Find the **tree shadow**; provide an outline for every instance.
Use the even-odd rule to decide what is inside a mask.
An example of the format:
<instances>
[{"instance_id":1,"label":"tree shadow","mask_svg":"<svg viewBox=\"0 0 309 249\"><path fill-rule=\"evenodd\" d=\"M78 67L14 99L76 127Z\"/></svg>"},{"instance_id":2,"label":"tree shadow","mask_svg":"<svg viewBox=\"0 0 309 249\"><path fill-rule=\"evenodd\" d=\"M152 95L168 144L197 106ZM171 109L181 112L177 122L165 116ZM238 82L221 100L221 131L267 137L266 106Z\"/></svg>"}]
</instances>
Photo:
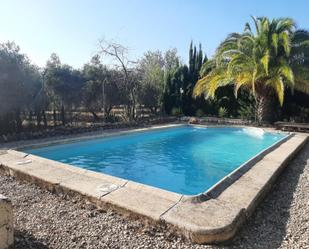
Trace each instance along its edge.
<instances>
[{"instance_id":1,"label":"tree shadow","mask_svg":"<svg viewBox=\"0 0 309 249\"><path fill-rule=\"evenodd\" d=\"M49 249L50 247L44 243L45 242L39 240L32 235L24 231L21 231L17 229L15 229L14 232L14 249L23 249L27 248L36 249Z\"/></svg>"},{"instance_id":2,"label":"tree shadow","mask_svg":"<svg viewBox=\"0 0 309 249\"><path fill-rule=\"evenodd\" d=\"M229 244L231 248L279 248L287 234L286 231L287 225L290 215L290 210L293 199L293 195L297 187L299 179L305 168L309 157L309 143L308 143L287 166L277 180L267 196L259 205L252 216L250 217L236 236Z\"/></svg>"}]
</instances>

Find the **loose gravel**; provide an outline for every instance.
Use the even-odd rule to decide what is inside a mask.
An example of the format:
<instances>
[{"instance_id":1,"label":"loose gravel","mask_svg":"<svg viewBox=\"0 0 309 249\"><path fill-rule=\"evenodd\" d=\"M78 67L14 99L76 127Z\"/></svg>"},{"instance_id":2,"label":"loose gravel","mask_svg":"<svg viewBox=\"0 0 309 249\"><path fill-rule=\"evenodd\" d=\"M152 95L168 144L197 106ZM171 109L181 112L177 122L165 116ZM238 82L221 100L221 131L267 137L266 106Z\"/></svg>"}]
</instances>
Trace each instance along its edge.
<instances>
[{"instance_id":1,"label":"loose gravel","mask_svg":"<svg viewBox=\"0 0 309 249\"><path fill-rule=\"evenodd\" d=\"M309 248L309 144L307 144L294 160L288 165L267 197L259 206L256 211L233 240L226 244L217 246L194 245L180 236L172 233L163 225L146 225L139 220L122 216L110 210L100 210L76 197L58 196L28 183L23 183L10 177L0 175L0 192L11 199L14 207L15 243L15 248L66 248L151 248L264 248Z\"/></svg>"}]
</instances>

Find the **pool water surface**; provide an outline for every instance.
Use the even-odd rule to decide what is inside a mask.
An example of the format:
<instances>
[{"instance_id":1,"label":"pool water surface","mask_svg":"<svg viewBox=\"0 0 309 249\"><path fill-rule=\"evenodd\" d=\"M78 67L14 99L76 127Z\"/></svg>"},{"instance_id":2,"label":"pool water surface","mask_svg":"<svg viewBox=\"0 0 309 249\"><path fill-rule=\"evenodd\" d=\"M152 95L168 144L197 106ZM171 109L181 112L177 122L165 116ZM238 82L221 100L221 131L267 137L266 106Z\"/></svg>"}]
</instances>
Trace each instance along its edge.
<instances>
[{"instance_id":1,"label":"pool water surface","mask_svg":"<svg viewBox=\"0 0 309 249\"><path fill-rule=\"evenodd\" d=\"M172 128L159 129L122 135L48 146L25 150L25 152L90 170L100 172L182 194L193 195L203 192L211 187L242 164L262 151L284 138L287 134L264 132L258 129L238 128L212 128L189 126L181 126Z\"/></svg>"}]
</instances>

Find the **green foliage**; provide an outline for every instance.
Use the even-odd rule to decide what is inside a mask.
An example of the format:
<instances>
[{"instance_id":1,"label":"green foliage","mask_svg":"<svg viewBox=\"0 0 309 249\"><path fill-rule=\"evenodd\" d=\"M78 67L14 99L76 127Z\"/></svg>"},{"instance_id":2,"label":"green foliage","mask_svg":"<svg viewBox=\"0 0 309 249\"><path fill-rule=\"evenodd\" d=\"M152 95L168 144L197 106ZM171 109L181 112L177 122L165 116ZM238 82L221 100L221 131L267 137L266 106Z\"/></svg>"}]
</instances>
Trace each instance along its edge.
<instances>
[{"instance_id":1,"label":"green foliage","mask_svg":"<svg viewBox=\"0 0 309 249\"><path fill-rule=\"evenodd\" d=\"M239 93L237 101L238 101L237 113L240 117L241 118L247 120L255 120L255 100L252 94L248 93L247 91L241 90L240 89Z\"/></svg>"},{"instance_id":2,"label":"green foliage","mask_svg":"<svg viewBox=\"0 0 309 249\"><path fill-rule=\"evenodd\" d=\"M177 50L178 49L174 48L166 51L164 55L164 68L165 72L167 72L174 69L179 67L180 63L180 59L178 55L177 54Z\"/></svg>"},{"instance_id":3,"label":"green foliage","mask_svg":"<svg viewBox=\"0 0 309 249\"><path fill-rule=\"evenodd\" d=\"M172 108L171 115L174 116L181 116L183 114L181 108L177 107L173 107L175 108Z\"/></svg>"},{"instance_id":4,"label":"green foliage","mask_svg":"<svg viewBox=\"0 0 309 249\"><path fill-rule=\"evenodd\" d=\"M202 109L198 109L195 114L195 116L199 117L203 117L204 115L204 111Z\"/></svg>"},{"instance_id":5,"label":"green foliage","mask_svg":"<svg viewBox=\"0 0 309 249\"><path fill-rule=\"evenodd\" d=\"M74 69L68 65L62 64L59 58L56 54L52 54L50 58L47 63L44 73L44 83L46 87L46 91L53 105L53 109L60 109L61 115L61 120L63 125L67 124L66 123L66 117L65 110L74 108L80 105L80 97L84 81L83 80L82 75L80 71Z\"/></svg>"},{"instance_id":6,"label":"green foliage","mask_svg":"<svg viewBox=\"0 0 309 249\"><path fill-rule=\"evenodd\" d=\"M127 101L127 99L123 97L120 88L119 79L121 79L121 76L119 72L115 70L109 69L101 63L100 59L98 55L97 55L92 58L90 63L85 64L82 71L84 79L84 85L82 89L83 103L87 110L93 114L94 120L98 121L98 117L96 113L103 109L104 109L105 119L108 119L111 114L110 112L114 106L123 103Z\"/></svg>"},{"instance_id":7,"label":"green foliage","mask_svg":"<svg viewBox=\"0 0 309 249\"><path fill-rule=\"evenodd\" d=\"M33 129L35 125L39 127L43 121L44 126L49 126L52 116L55 125L59 124L59 119L64 124L71 119L69 115L77 115L80 111L91 113L95 121L101 121L101 113L104 108L104 120L112 122L122 119L129 120L135 119L138 114L136 108L140 106L148 108L155 116L161 108L165 113L179 116L183 114L200 116L211 115L240 117L246 119L257 119L257 110L266 109L275 110L282 118L299 122L309 122L309 103L308 99L309 87L309 32L305 30L295 30L294 22L289 18L270 19L264 18L253 18L254 29L247 23L244 32L231 34L219 46L214 57L209 60L202 50L202 45L196 46L191 42L189 49L189 60L187 64L182 64L176 49L167 50L164 54L159 51L147 52L136 64L127 58L127 49L119 44L110 43L105 49L100 50L100 54L95 56L79 70L62 63L56 54L52 54L45 67L41 69L31 63L27 56L21 53L19 47L13 42L0 44L0 133L20 132L26 122L28 129ZM109 55L116 63L115 67L108 67L103 64L99 55ZM111 110L115 107L124 111L123 117L115 116ZM276 96L276 101L264 101L272 99Z\"/></svg>"},{"instance_id":8,"label":"green foliage","mask_svg":"<svg viewBox=\"0 0 309 249\"><path fill-rule=\"evenodd\" d=\"M104 81L107 77L107 69L101 64L99 56L95 56L91 59L90 63L85 64L83 68L83 75L85 82L84 86L83 87L83 100L84 104L89 111L91 112L95 112L100 110L103 106L103 89L105 81ZM95 114L93 118L96 118Z\"/></svg>"},{"instance_id":9,"label":"green foliage","mask_svg":"<svg viewBox=\"0 0 309 249\"><path fill-rule=\"evenodd\" d=\"M167 70L165 73L165 79L164 88L163 103L164 109L167 114L170 114L173 106L181 106L182 110L185 115L194 115L197 109L202 109L206 102L204 98L197 99L193 99L192 95L193 89L199 77L199 72L202 66L203 62L206 62L207 58L203 53L201 45L199 45L198 51L195 45L191 42L189 50L189 65L181 65L171 70Z\"/></svg>"},{"instance_id":10,"label":"green foliage","mask_svg":"<svg viewBox=\"0 0 309 249\"><path fill-rule=\"evenodd\" d=\"M150 109L151 113L156 113L157 108L159 107L161 103L164 85L164 68L165 62L161 52L159 51L154 52L148 51L140 61L139 64L139 69L141 78L140 83L138 94L138 99L139 103Z\"/></svg>"},{"instance_id":11,"label":"green foliage","mask_svg":"<svg viewBox=\"0 0 309 249\"><path fill-rule=\"evenodd\" d=\"M304 107L300 107L300 111L299 120L300 122L304 122L308 123L309 121L309 108Z\"/></svg>"},{"instance_id":12,"label":"green foliage","mask_svg":"<svg viewBox=\"0 0 309 249\"><path fill-rule=\"evenodd\" d=\"M182 100L183 100L181 92L180 92L183 86L182 85L182 80L184 77L184 70L182 66L181 67L175 68L170 70L165 73L165 81L164 86L163 101L163 105L164 109L167 114L171 114L172 110L172 108L176 106L180 107L182 104Z\"/></svg>"},{"instance_id":13,"label":"green foliage","mask_svg":"<svg viewBox=\"0 0 309 249\"><path fill-rule=\"evenodd\" d=\"M0 44L0 104L0 133L5 133L22 130L22 122L21 117L22 111L32 108L42 87L42 83L39 69L30 62L26 55L20 53L20 48L13 42L8 42Z\"/></svg>"},{"instance_id":14,"label":"green foliage","mask_svg":"<svg viewBox=\"0 0 309 249\"><path fill-rule=\"evenodd\" d=\"M218 116L221 118L223 118L227 116L228 112L226 108L224 107L220 107L218 111Z\"/></svg>"},{"instance_id":15,"label":"green foliage","mask_svg":"<svg viewBox=\"0 0 309 249\"><path fill-rule=\"evenodd\" d=\"M242 119L249 120L254 120L255 115L255 111L254 106L253 106L248 103L244 103L242 104L241 104L239 109L238 112L238 113Z\"/></svg>"},{"instance_id":16,"label":"green foliage","mask_svg":"<svg viewBox=\"0 0 309 249\"><path fill-rule=\"evenodd\" d=\"M55 54L52 54L50 59L47 63L44 74L44 78L47 91L54 104L57 106L65 106L69 108L76 106L80 103L80 95L83 84L83 80L82 76L80 72L65 64L61 64L59 57Z\"/></svg>"},{"instance_id":17,"label":"green foliage","mask_svg":"<svg viewBox=\"0 0 309 249\"><path fill-rule=\"evenodd\" d=\"M309 82L308 77L303 77L304 73L295 73L300 72L308 71L308 67L306 64L308 54L306 46L309 40L306 32L301 32L295 31L295 23L289 18L282 18L270 20L266 18L262 17L260 18L252 18L255 25L255 32L253 32L249 24L246 24L245 30L242 34L234 33L230 34L226 39L218 48L212 63L208 63L203 68L203 78L199 80L194 90L194 95L197 96L203 94L208 98L214 98L218 88L229 85L233 85L236 97L240 88L250 90L257 100L258 119L260 121L271 117L269 109L273 107L264 102L276 95L279 102L282 106L286 87L294 88L307 92L309 89ZM271 101L266 102L271 103Z\"/></svg>"}]
</instances>

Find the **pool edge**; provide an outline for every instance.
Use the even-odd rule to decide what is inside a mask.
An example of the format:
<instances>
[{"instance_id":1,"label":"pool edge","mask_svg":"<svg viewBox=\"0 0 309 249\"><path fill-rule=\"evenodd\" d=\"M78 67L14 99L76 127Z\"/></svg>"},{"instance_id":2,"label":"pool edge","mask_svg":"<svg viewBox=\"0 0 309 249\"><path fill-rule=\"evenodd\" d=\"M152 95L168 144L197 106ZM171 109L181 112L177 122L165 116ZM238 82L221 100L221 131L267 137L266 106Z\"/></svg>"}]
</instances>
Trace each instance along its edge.
<instances>
[{"instance_id":1,"label":"pool edge","mask_svg":"<svg viewBox=\"0 0 309 249\"><path fill-rule=\"evenodd\" d=\"M268 191L282 169L305 144L308 138L306 134L296 134L293 137L282 143L272 151L263 156L258 163L265 159L273 164L273 171L272 175L265 174L265 182L255 183L254 193L248 197L247 203L235 203L224 197L226 191L231 191L232 187L244 181L252 180L248 174L255 166L254 165L223 191L214 198L202 199L193 199L183 195L115 177L82 169L35 156L29 156L25 153L13 150L0 154L0 172L24 180L35 183L40 186L56 193L71 193L81 195L99 207L110 206L118 211L137 215L156 222L164 222L174 227L195 243L213 243L227 240L234 236L240 226L252 213L258 203ZM290 152L279 159L277 153L279 148ZM201 214L206 215L209 220L201 219ZM274 157L270 157L272 153L276 153ZM76 185L74 178L79 180ZM41 169L44 164L46 169ZM89 179L93 180L90 185ZM235 195L239 194L234 191Z\"/></svg>"},{"instance_id":2,"label":"pool edge","mask_svg":"<svg viewBox=\"0 0 309 249\"><path fill-rule=\"evenodd\" d=\"M265 156L277 148L283 143L287 141L295 135L294 133L289 134L263 150L256 155L252 157L239 166L206 191L196 195L187 195L186 198L196 202L203 200L211 199L215 198L221 194L222 192L236 181L249 170Z\"/></svg>"},{"instance_id":3,"label":"pool edge","mask_svg":"<svg viewBox=\"0 0 309 249\"><path fill-rule=\"evenodd\" d=\"M235 235L239 228L252 214L257 206L263 199L269 191L279 175L292 158L302 149L308 140L308 135L304 134L296 134L292 138L279 145L279 147L264 156L260 161L217 196L213 198L201 195L200 198L184 198L178 203L176 207L162 217L167 223L172 224L176 227L188 238L194 243L203 244L224 242L230 239ZM255 178L258 174L261 178ZM283 157L278 159L278 155ZM282 155L283 152L289 153Z\"/></svg>"}]
</instances>

